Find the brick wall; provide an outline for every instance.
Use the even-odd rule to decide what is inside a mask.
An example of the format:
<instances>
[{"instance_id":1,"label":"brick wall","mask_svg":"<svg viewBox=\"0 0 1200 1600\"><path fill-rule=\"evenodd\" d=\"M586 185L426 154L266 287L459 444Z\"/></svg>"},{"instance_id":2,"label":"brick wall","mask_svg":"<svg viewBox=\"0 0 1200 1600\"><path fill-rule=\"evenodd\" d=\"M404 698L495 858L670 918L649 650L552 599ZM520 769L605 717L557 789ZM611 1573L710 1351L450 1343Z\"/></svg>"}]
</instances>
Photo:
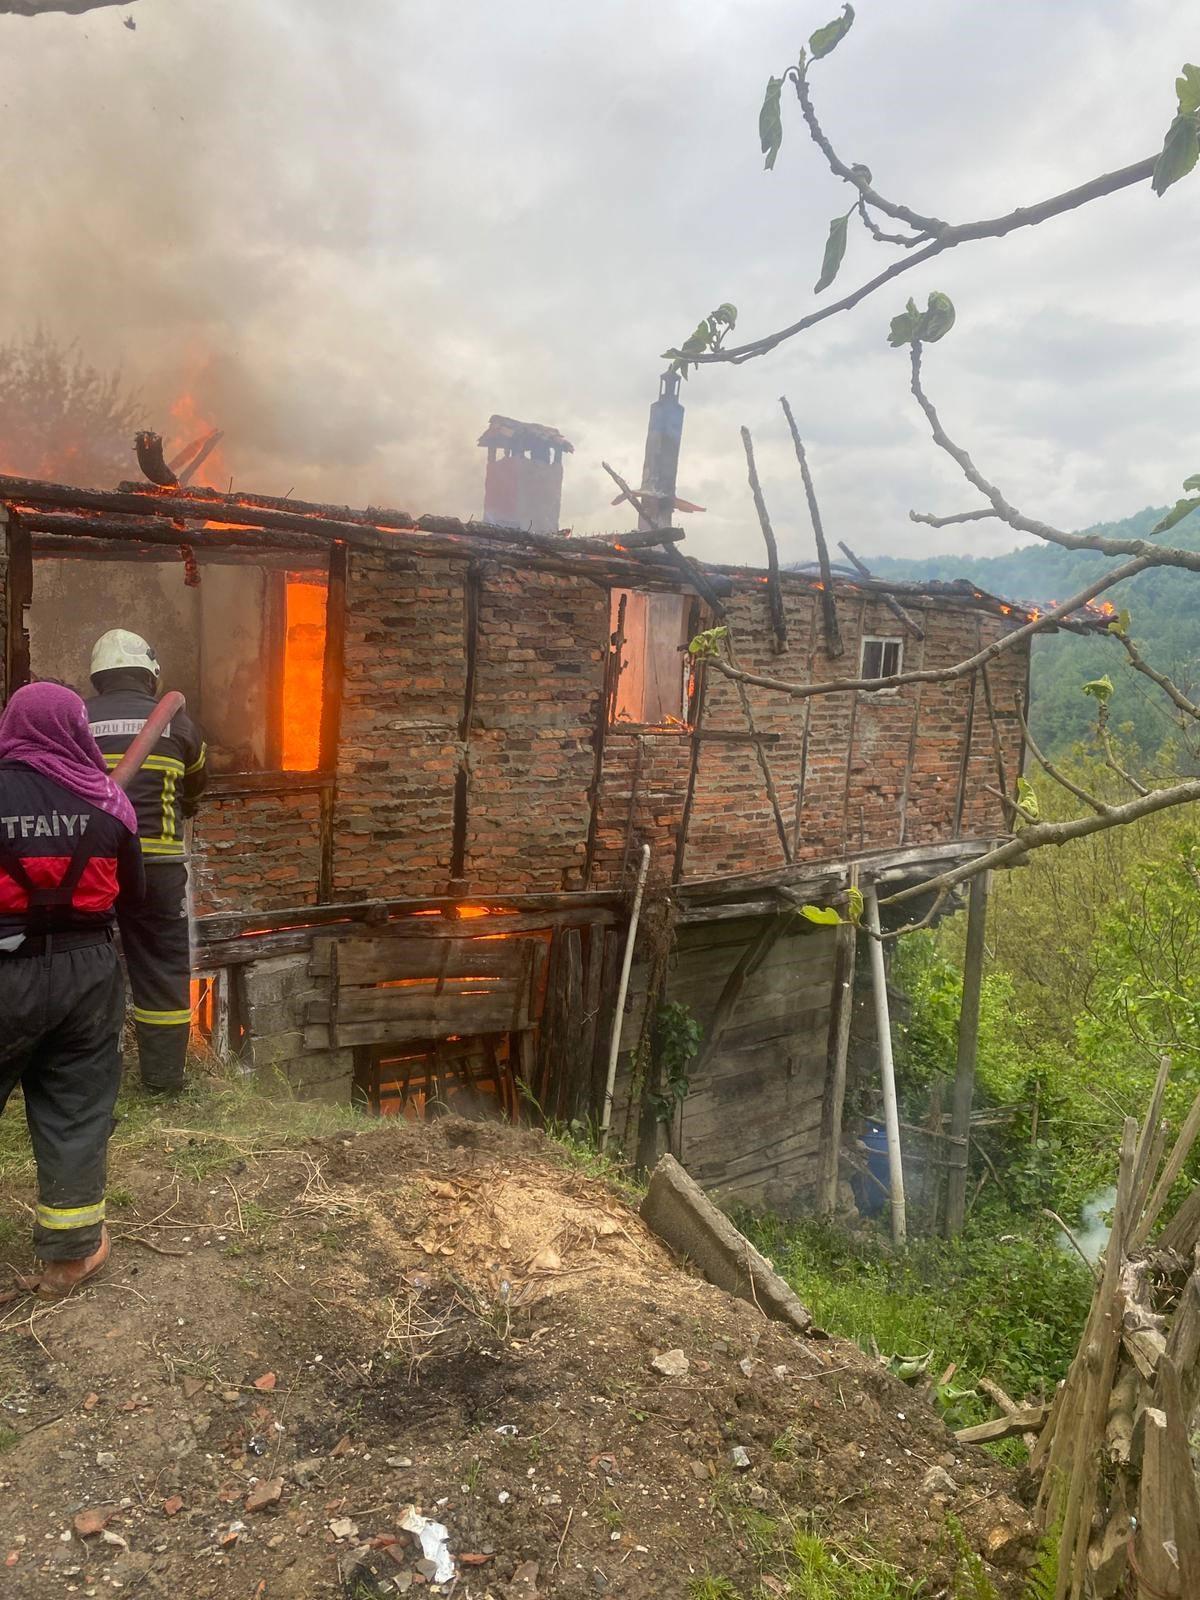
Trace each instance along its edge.
<instances>
[{"instance_id":1,"label":"brick wall","mask_svg":"<svg viewBox=\"0 0 1200 1600\"><path fill-rule=\"evenodd\" d=\"M479 646L474 715L470 736L467 876L473 888L551 890L581 886L590 817L595 735L601 700L608 629L608 593L583 579L488 566L483 572L479 614Z\"/></svg>"},{"instance_id":2,"label":"brick wall","mask_svg":"<svg viewBox=\"0 0 1200 1600\"><path fill-rule=\"evenodd\" d=\"M196 820L193 855L193 894L197 914L279 909L316 903L320 864L320 796L315 790L283 793L250 793L208 797L203 804Z\"/></svg>"},{"instance_id":3,"label":"brick wall","mask_svg":"<svg viewBox=\"0 0 1200 1600\"><path fill-rule=\"evenodd\" d=\"M344 689L334 817L334 897L340 900L445 894L455 860L456 783L464 874L473 894L581 887L591 814L596 724L603 688L609 620L608 593L588 580L505 566L354 551L348 581ZM1026 654L1018 650L990 668L995 732L981 680L907 686L886 695L851 692L796 701L754 687L747 690L758 730L777 737L766 749L788 839L802 861L1002 832L996 738L1010 788L1021 748L1013 701L1024 680ZM786 588L788 648L773 653L765 584L747 579L726 603L738 660L748 670L798 682L858 675L863 635L904 638L904 668L950 664L1010 627L1004 618L935 601L909 602L927 637L916 642L878 600L851 591L838 600L844 654L832 660L825 649L817 592L791 581ZM314 902L319 870L319 800L315 793L216 800L202 812L198 904L203 910L269 908ZM657 880L672 873L694 749L687 732L620 729L608 731L599 795L593 887L610 886L621 877L639 739L643 755L632 831L634 847L650 842ZM684 866L689 879L758 870L784 863L779 831L753 746L702 739ZM747 731L737 686L710 671L703 726L709 734ZM472 718L462 738L468 679L468 636L473 584L477 622ZM968 778L961 819L956 814L964 759Z\"/></svg>"},{"instance_id":4,"label":"brick wall","mask_svg":"<svg viewBox=\"0 0 1200 1600\"><path fill-rule=\"evenodd\" d=\"M353 551L348 579L344 685L335 813L334 893L337 900L443 894L450 874L454 787L461 754L459 731L466 679L464 563L434 558L414 564L381 553Z\"/></svg>"}]
</instances>

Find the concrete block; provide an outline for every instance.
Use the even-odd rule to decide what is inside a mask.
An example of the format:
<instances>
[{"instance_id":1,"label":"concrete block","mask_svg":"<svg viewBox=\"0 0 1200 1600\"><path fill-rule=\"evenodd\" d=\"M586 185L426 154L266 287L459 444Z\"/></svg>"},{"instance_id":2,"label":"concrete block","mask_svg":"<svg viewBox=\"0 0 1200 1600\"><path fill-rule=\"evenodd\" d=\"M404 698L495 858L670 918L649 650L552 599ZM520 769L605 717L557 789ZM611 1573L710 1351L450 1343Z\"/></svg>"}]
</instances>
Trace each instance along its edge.
<instances>
[{"instance_id":1,"label":"concrete block","mask_svg":"<svg viewBox=\"0 0 1200 1600\"><path fill-rule=\"evenodd\" d=\"M714 1285L757 1306L768 1317L788 1324L803 1334L811 1327L811 1316L787 1284L706 1195L673 1157L665 1154L654 1169L639 1213L653 1232L676 1253L686 1258Z\"/></svg>"}]
</instances>

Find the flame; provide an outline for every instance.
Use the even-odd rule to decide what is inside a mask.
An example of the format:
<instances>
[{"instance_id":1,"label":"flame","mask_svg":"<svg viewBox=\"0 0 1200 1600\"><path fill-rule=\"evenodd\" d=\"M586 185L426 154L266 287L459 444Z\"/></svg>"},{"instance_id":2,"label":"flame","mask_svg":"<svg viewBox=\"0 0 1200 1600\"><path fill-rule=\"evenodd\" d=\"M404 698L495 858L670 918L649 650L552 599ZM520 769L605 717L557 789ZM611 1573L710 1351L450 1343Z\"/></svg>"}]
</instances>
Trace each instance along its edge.
<instances>
[{"instance_id":1,"label":"flame","mask_svg":"<svg viewBox=\"0 0 1200 1600\"><path fill-rule=\"evenodd\" d=\"M189 388L180 394L169 407L172 426L165 442L164 454L169 461L190 445L198 442L214 431L216 425L199 404ZM229 486L231 477L222 447L218 445L207 457L191 480L190 485L219 490Z\"/></svg>"},{"instance_id":2,"label":"flame","mask_svg":"<svg viewBox=\"0 0 1200 1600\"><path fill-rule=\"evenodd\" d=\"M281 765L284 771L314 771L319 765L326 617L326 586L306 575L288 573L286 583L286 631L283 668Z\"/></svg>"},{"instance_id":3,"label":"flame","mask_svg":"<svg viewBox=\"0 0 1200 1600\"><path fill-rule=\"evenodd\" d=\"M454 909L454 916L458 918L472 918L485 917L493 914L490 907L475 905L460 905Z\"/></svg>"}]
</instances>

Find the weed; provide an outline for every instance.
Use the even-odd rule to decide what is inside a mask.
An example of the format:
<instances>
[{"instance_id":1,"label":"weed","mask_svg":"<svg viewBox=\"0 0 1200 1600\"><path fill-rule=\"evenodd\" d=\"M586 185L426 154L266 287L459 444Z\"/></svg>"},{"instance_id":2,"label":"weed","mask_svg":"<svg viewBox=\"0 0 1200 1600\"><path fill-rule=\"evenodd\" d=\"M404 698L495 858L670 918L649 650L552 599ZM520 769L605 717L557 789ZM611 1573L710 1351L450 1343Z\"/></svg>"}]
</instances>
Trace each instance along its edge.
<instances>
[{"instance_id":1,"label":"weed","mask_svg":"<svg viewBox=\"0 0 1200 1600\"><path fill-rule=\"evenodd\" d=\"M19 1442L21 1435L17 1432L5 1426L0 1425L0 1453L9 1450Z\"/></svg>"},{"instance_id":2,"label":"weed","mask_svg":"<svg viewBox=\"0 0 1200 1600\"><path fill-rule=\"evenodd\" d=\"M463 1487L467 1493L475 1494L482 1476L483 1463L481 1458L477 1456L472 1461L463 1478Z\"/></svg>"},{"instance_id":3,"label":"weed","mask_svg":"<svg viewBox=\"0 0 1200 1600\"><path fill-rule=\"evenodd\" d=\"M129 1208L135 1204L135 1197L131 1190L119 1187L107 1189L106 1200L108 1205L119 1208Z\"/></svg>"},{"instance_id":4,"label":"weed","mask_svg":"<svg viewBox=\"0 0 1200 1600\"><path fill-rule=\"evenodd\" d=\"M692 1580L689 1585L688 1592L689 1600L740 1600L739 1593L728 1579L709 1574Z\"/></svg>"}]
</instances>

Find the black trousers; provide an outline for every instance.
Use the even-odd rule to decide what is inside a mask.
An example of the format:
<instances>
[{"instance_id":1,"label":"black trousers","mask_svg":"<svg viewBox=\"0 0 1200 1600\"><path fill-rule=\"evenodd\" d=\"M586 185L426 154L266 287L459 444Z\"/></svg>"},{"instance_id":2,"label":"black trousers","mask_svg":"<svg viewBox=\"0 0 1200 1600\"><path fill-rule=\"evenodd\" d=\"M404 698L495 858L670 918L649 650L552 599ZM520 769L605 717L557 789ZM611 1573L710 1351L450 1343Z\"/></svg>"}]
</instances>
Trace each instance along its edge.
<instances>
[{"instance_id":1,"label":"black trousers","mask_svg":"<svg viewBox=\"0 0 1200 1600\"><path fill-rule=\"evenodd\" d=\"M43 1261L74 1260L90 1254L99 1241L104 1212L107 1148L121 1073L120 1040L124 1003L124 986L114 944L106 943L39 956L0 956L0 1111L18 1083L23 1091L26 1117L37 1165L39 1199L34 1230L34 1247Z\"/></svg>"},{"instance_id":2,"label":"black trousers","mask_svg":"<svg viewBox=\"0 0 1200 1600\"><path fill-rule=\"evenodd\" d=\"M191 1022L189 926L186 901L187 867L182 861L154 861L145 860L146 896L142 903L125 908L118 901L118 922L133 1001L141 1079L146 1088L177 1091L183 1085Z\"/></svg>"}]
</instances>

